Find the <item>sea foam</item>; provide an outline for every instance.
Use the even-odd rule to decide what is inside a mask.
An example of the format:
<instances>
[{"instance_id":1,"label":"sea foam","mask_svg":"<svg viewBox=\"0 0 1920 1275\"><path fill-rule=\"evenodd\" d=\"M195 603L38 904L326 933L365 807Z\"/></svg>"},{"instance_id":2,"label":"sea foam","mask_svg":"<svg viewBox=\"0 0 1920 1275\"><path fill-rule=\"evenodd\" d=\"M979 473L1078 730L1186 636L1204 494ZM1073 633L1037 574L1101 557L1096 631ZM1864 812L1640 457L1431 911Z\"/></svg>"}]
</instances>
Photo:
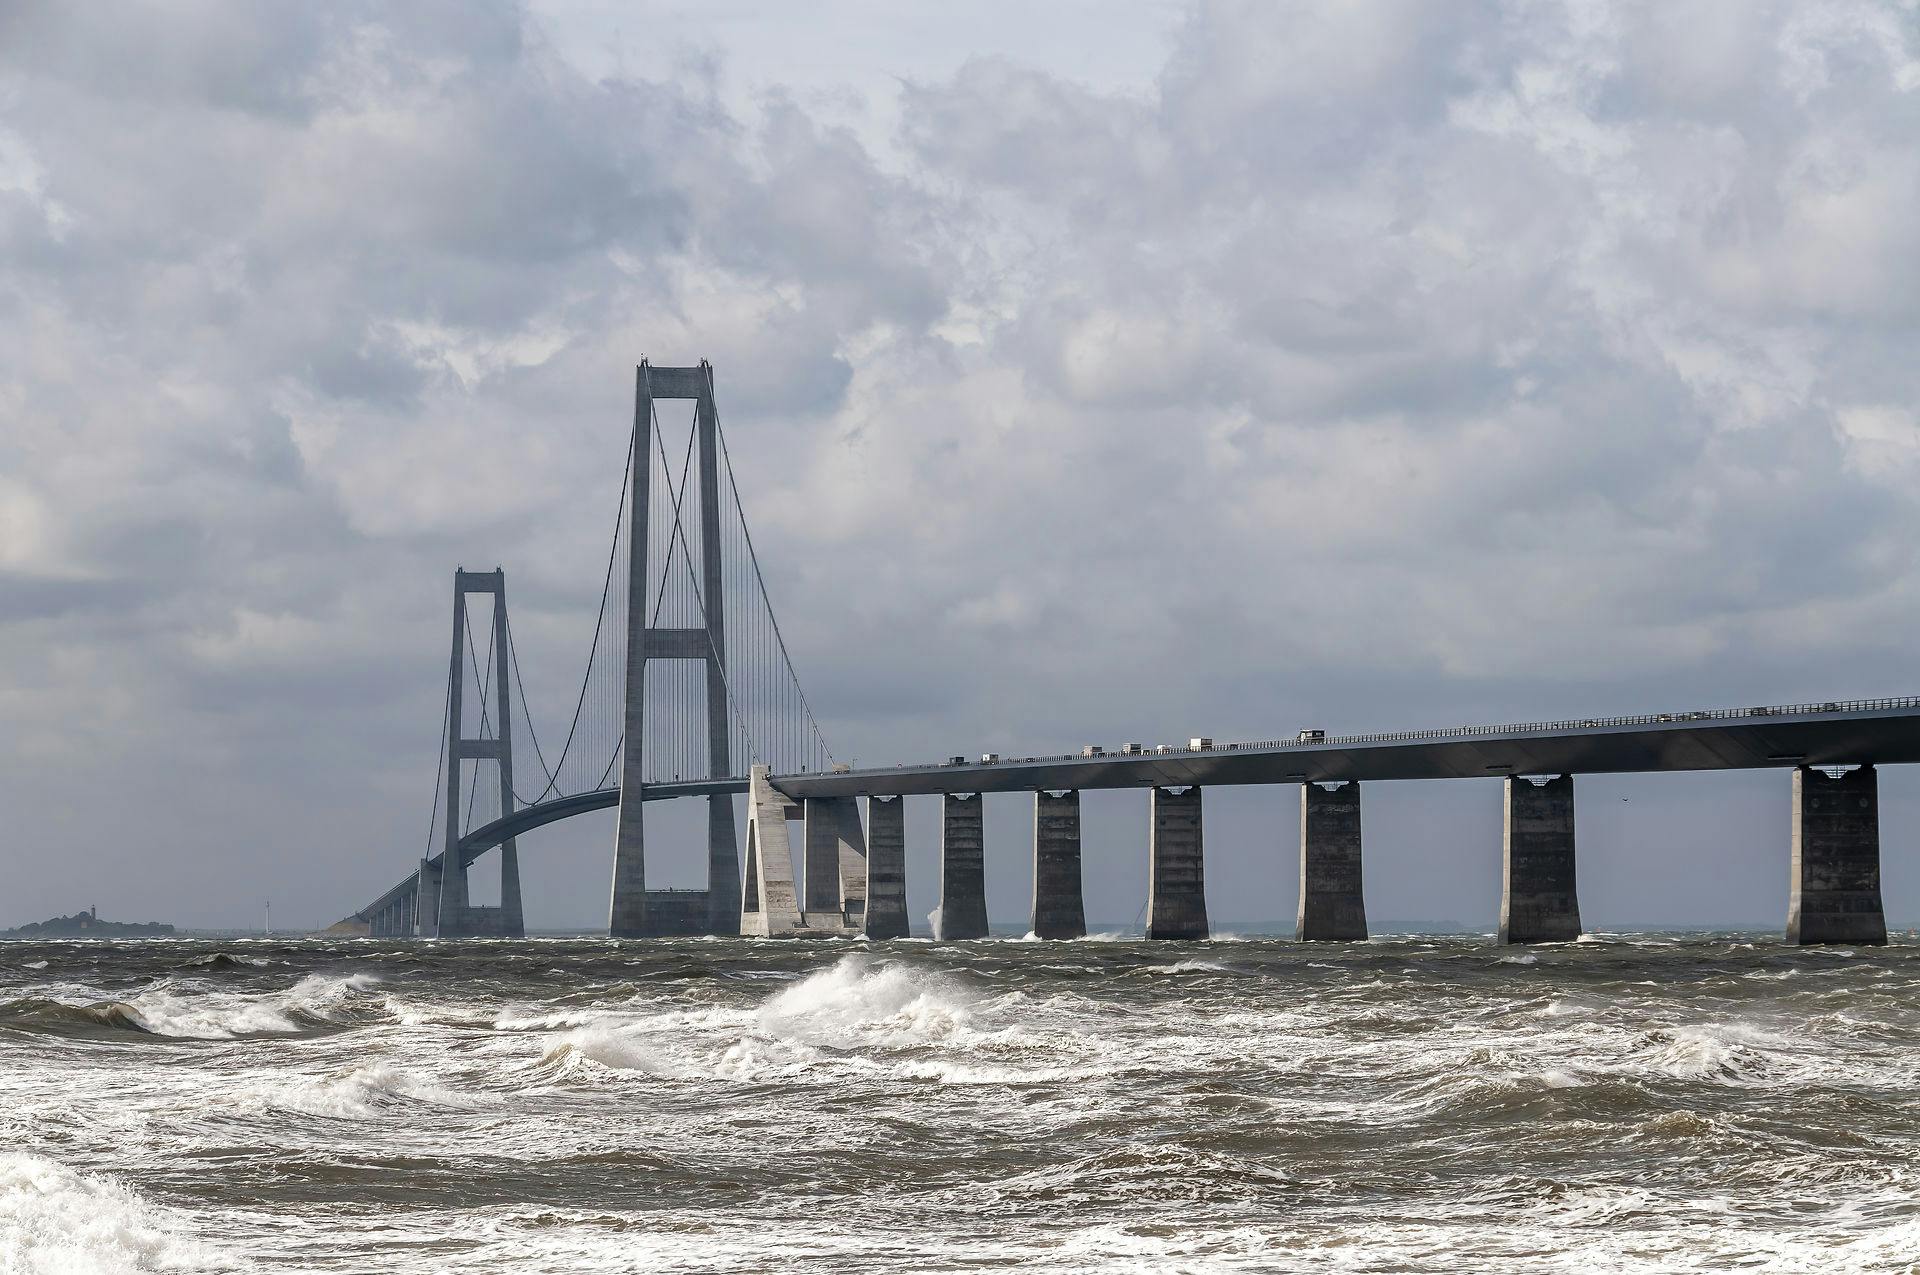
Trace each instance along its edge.
<instances>
[{"instance_id":1,"label":"sea foam","mask_svg":"<svg viewBox=\"0 0 1920 1275\"><path fill-rule=\"evenodd\" d=\"M155 1034L184 1038L221 1039L256 1035L296 1033L344 1023L343 1010L354 993L368 990L379 984L376 975L358 974L342 977L315 974L304 977L286 990L254 994L214 992L166 984L135 995L125 1003L141 1025Z\"/></svg>"},{"instance_id":2,"label":"sea foam","mask_svg":"<svg viewBox=\"0 0 1920 1275\"><path fill-rule=\"evenodd\" d=\"M0 1153L0 1272L58 1272L62 1275L124 1275L128 1272L226 1272L252 1269L251 1264L220 1254L187 1235L180 1223L124 1185L106 1177L80 1173L51 1160L24 1153Z\"/></svg>"}]
</instances>

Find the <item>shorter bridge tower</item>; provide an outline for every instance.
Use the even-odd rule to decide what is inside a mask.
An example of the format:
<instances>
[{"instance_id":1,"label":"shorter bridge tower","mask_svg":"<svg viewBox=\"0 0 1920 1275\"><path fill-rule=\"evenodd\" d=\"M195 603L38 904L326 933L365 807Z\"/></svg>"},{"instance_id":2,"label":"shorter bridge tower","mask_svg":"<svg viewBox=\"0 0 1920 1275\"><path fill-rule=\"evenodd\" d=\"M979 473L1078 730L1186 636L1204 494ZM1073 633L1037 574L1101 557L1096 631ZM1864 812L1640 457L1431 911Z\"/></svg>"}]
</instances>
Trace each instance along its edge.
<instances>
[{"instance_id":1,"label":"shorter bridge tower","mask_svg":"<svg viewBox=\"0 0 1920 1275\"><path fill-rule=\"evenodd\" d=\"M488 819L514 811L511 734L509 642L503 569L487 572L455 571L454 616L445 737L445 839L440 861L422 860L416 889L417 933L424 937L524 937L524 926L516 842L512 837L500 843L500 905L476 907L469 902L468 869L460 844L464 817L470 817L477 803L484 762L494 762L498 786L497 810L487 809ZM491 594L493 606L486 658L483 663L469 625L467 598L471 594ZM470 658L479 680L479 735L466 734L465 674ZM463 788L465 764L474 762L475 791ZM494 673L491 694L486 684L488 672Z\"/></svg>"}]
</instances>

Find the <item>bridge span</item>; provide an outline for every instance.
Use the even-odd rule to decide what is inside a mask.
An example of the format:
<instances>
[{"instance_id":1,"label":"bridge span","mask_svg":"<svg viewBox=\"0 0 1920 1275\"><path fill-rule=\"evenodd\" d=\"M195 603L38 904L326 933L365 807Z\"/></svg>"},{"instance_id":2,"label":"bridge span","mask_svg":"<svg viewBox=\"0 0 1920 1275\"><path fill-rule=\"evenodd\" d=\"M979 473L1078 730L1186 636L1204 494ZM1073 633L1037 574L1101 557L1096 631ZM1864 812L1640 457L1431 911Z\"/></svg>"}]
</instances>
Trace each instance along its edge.
<instances>
[{"instance_id":1,"label":"bridge span","mask_svg":"<svg viewBox=\"0 0 1920 1275\"><path fill-rule=\"evenodd\" d=\"M1723 770L1920 762L1920 698L1839 702L1329 737L1321 739L1158 747L1138 754L1102 747L1096 752L772 776L772 784L793 798L1018 791L1473 778L1494 776Z\"/></svg>"},{"instance_id":2,"label":"bridge span","mask_svg":"<svg viewBox=\"0 0 1920 1275\"><path fill-rule=\"evenodd\" d=\"M543 826L597 810L618 809L607 931L615 938L713 935L901 937L907 935L904 800L941 799L940 896L933 936L956 940L985 936L983 793L1032 794L1033 933L1045 939L1083 935L1080 792L1135 788L1149 793L1148 937L1202 939L1209 934L1205 887L1204 791L1227 785L1291 786L1299 791L1299 938L1365 939L1361 785L1388 780L1502 778L1504 796L1502 942L1565 940L1579 935L1573 787L1578 774L1775 768L1792 774L1789 938L1795 942L1883 943L1877 767L1920 762L1920 698L1839 701L1620 717L1220 744L1090 747L1077 754L857 768L834 764L787 653L746 524L714 397L712 367L657 367L637 366L634 419L595 629L569 725L551 763L533 722L507 617L504 571L456 571L447 704L427 850L407 876L337 927L378 936L514 936L523 932L517 838ZM706 800L708 886L698 891L646 886L645 806L681 796ZM491 852L500 864L500 906L470 905L467 872ZM661 403L691 404L684 441L667 450ZM515 783L516 748L524 771L529 746L540 786L529 798ZM490 624L469 624L467 597L491 596ZM746 836L736 836L736 796L746 793Z\"/></svg>"}]
</instances>

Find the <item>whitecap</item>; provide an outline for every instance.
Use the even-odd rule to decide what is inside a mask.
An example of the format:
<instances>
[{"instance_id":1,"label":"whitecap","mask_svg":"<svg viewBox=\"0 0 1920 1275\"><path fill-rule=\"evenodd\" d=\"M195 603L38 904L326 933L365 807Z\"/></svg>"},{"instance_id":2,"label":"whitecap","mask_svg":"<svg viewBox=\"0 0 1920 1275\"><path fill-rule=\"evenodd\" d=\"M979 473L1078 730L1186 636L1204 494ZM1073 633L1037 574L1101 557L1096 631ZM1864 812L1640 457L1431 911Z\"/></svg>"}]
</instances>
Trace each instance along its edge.
<instances>
[{"instance_id":1,"label":"whitecap","mask_svg":"<svg viewBox=\"0 0 1920 1275\"><path fill-rule=\"evenodd\" d=\"M486 1099L482 1092L458 1092L384 1062L351 1067L334 1074L271 1087L256 1094L261 1106L294 1110L314 1115L338 1117L363 1117L375 1115L398 1102L421 1102L447 1106L471 1106Z\"/></svg>"},{"instance_id":2,"label":"whitecap","mask_svg":"<svg viewBox=\"0 0 1920 1275\"><path fill-rule=\"evenodd\" d=\"M1142 967L1137 972L1149 975L1169 975L1187 973L1227 973L1229 967L1213 962L1191 959L1187 959L1167 965Z\"/></svg>"},{"instance_id":3,"label":"whitecap","mask_svg":"<svg viewBox=\"0 0 1920 1275\"><path fill-rule=\"evenodd\" d=\"M309 1029L318 1023L336 1020L338 1012L352 992L368 990L379 983L377 976L363 973L345 976L308 975L284 991L260 994L184 991L169 982L130 998L126 1004L143 1026L157 1034L188 1038L219 1039L250 1035L291 1033Z\"/></svg>"},{"instance_id":4,"label":"whitecap","mask_svg":"<svg viewBox=\"0 0 1920 1275\"><path fill-rule=\"evenodd\" d=\"M947 1037L967 1021L976 998L949 975L901 963L880 963L865 957L847 956L772 997L758 1012L757 1024L766 1035L813 1044L919 1044Z\"/></svg>"},{"instance_id":5,"label":"whitecap","mask_svg":"<svg viewBox=\"0 0 1920 1275\"><path fill-rule=\"evenodd\" d=\"M114 1179L76 1171L51 1160L25 1153L0 1153L0 1272L60 1272L64 1275L120 1275L132 1271L160 1270L180 1272L245 1270L252 1264L218 1253L187 1235L173 1217Z\"/></svg>"}]
</instances>

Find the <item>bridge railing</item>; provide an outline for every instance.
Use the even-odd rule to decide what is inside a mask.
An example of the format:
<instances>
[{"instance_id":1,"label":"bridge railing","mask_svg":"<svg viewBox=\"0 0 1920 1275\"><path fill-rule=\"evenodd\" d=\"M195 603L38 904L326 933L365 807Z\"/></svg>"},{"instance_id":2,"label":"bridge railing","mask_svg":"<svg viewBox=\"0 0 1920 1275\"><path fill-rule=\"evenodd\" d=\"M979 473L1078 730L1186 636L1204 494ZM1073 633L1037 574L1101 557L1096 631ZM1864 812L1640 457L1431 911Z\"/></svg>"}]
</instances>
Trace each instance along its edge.
<instances>
[{"instance_id":1,"label":"bridge railing","mask_svg":"<svg viewBox=\"0 0 1920 1275\"><path fill-rule=\"evenodd\" d=\"M1190 755L1211 752L1258 750L1319 749L1336 746L1412 742L1631 726L1664 725L1707 720L1724 721L1757 718L1920 708L1920 697L1900 697L1691 711L1405 731L1364 733L1317 738L1215 743L1206 748L1160 745L1146 755ZM1000 758L995 764L1029 764L1087 760L1085 753ZM944 769L940 763L902 763L894 769ZM1094 755L1104 758L1129 756L1120 752Z\"/></svg>"}]
</instances>

